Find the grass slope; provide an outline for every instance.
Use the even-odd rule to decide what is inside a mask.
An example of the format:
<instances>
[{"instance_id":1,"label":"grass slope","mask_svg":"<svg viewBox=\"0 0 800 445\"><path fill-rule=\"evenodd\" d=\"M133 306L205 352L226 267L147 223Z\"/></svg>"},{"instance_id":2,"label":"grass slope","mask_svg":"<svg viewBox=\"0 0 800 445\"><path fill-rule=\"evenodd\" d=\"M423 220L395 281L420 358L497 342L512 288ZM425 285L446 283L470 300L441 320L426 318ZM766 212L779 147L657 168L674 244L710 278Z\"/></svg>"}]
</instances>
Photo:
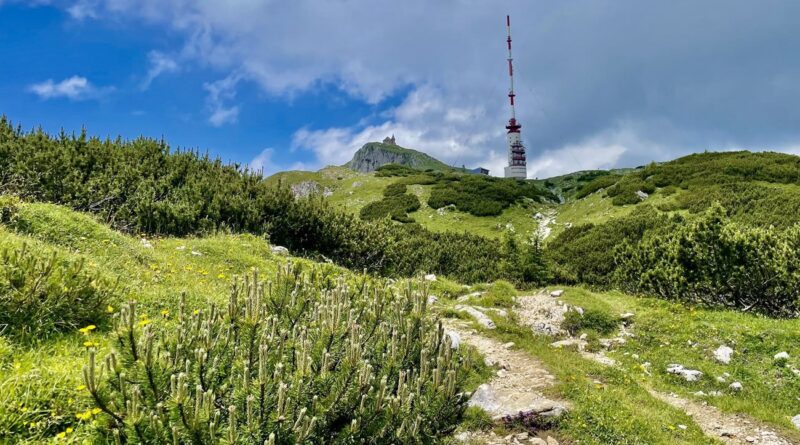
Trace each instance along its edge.
<instances>
[{"instance_id":1,"label":"grass slope","mask_svg":"<svg viewBox=\"0 0 800 445\"><path fill-rule=\"evenodd\" d=\"M122 302L134 299L153 322L158 323L174 314L180 293L185 292L189 307L212 301L223 303L227 298L232 276L257 268L265 274L272 273L288 259L273 255L265 239L249 235L218 235L205 238L167 238L151 240L152 248L146 248L139 239L121 234L97 222L91 217L49 204L25 204L20 207L14 229L0 224L0 243L5 249L26 245L38 252L56 251L62 258L85 259L89 268L111 277L121 276L125 289L117 301L110 301L111 311L116 311ZM76 415L87 411L91 406L82 387L81 370L86 361L85 341L97 342L101 356L110 348L104 331L109 327L98 324L98 330L86 336L78 332L63 334L43 342L32 344L13 343L0 336L0 443L44 443L63 433L77 443L91 436L91 420L79 421Z\"/></svg>"}]
</instances>

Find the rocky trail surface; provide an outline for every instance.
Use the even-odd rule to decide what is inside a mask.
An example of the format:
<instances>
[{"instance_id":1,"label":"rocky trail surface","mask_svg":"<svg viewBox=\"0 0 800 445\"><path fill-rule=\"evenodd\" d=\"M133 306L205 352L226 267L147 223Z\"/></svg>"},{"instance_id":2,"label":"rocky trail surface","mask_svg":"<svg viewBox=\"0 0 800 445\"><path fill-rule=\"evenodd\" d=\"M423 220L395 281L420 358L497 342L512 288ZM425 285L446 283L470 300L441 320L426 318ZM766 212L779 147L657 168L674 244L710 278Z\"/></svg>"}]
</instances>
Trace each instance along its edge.
<instances>
[{"instance_id":1,"label":"rocky trail surface","mask_svg":"<svg viewBox=\"0 0 800 445\"><path fill-rule=\"evenodd\" d=\"M558 416L568 409L568 404L564 401L551 398L544 394L545 390L553 385L555 377L546 370L541 362L523 351L515 350L513 344L503 344L498 341L481 335L467 323L451 320L447 321L446 328L457 335L461 342L475 347L483 356L488 365L496 368L496 373L491 381L480 386L473 394L469 405L480 407L489 413L493 419L498 420L506 416L515 416L521 413L545 416ZM556 445L559 441L545 433L540 436L534 436L527 433L514 434L503 437L498 436L492 432L465 432L458 435L458 439L464 442L474 444L515 444Z\"/></svg>"},{"instance_id":2,"label":"rocky trail surface","mask_svg":"<svg viewBox=\"0 0 800 445\"><path fill-rule=\"evenodd\" d=\"M545 389L553 385L555 379L534 356L513 348L513 344L504 344L480 334L466 323L448 319L447 328L456 333L464 343L474 346L485 358L487 363L497 368L497 375L488 383L480 386L474 393L470 403L483 408L495 419L524 412L531 412L543 415L558 415L570 408L568 402L543 395ZM790 445L795 443L779 435L776 431L745 415L724 413L704 401L686 399L677 395L662 393L649 389L650 395L689 415L706 435L727 444ZM560 326L566 312L570 310L583 310L578 307L571 307L560 299L561 291L548 292L544 291L535 295L518 298L515 312L519 323L530 328L535 334L554 336L553 348L576 347L583 357L608 366L617 366L616 361L605 355L603 351L589 352L585 350L587 342L581 338L570 337ZM544 434L541 438L524 433L500 437L490 432L466 432L460 434L458 439L468 443L481 444L558 444L557 439ZM600 340L604 350L609 350L625 343L627 339L636 335L624 323L615 337ZM624 320L634 314L620 314Z\"/></svg>"}]
</instances>

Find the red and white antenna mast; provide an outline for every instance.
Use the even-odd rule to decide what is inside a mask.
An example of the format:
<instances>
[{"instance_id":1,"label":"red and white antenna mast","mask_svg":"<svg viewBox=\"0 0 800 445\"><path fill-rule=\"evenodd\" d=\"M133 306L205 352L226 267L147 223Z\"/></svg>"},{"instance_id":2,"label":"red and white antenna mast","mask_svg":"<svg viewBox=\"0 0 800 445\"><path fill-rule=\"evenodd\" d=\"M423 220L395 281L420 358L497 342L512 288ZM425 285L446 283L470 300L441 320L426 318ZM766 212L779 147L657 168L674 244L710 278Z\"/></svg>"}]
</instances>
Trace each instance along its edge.
<instances>
[{"instance_id":1,"label":"red and white antenna mast","mask_svg":"<svg viewBox=\"0 0 800 445\"><path fill-rule=\"evenodd\" d=\"M521 141L521 137L520 133L521 125L517 122L515 112L514 74L513 66L512 45L510 22L510 16L507 15L506 25L507 29L508 66L510 82L510 87L508 95L511 109L511 117L506 127L507 131L508 152L508 165L505 169L505 177L510 178L527 179L527 170L525 149Z\"/></svg>"}]
</instances>

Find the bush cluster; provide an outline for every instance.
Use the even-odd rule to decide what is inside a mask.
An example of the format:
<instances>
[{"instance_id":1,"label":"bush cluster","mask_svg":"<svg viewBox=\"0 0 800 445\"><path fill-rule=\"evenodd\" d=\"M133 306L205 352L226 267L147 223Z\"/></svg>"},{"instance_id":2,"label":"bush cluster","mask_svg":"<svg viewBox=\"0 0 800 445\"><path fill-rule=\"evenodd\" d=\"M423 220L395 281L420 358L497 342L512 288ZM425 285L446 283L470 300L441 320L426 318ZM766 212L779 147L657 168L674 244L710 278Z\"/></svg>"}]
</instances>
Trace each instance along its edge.
<instances>
[{"instance_id":1,"label":"bush cluster","mask_svg":"<svg viewBox=\"0 0 800 445\"><path fill-rule=\"evenodd\" d=\"M317 268L305 272L290 264L267 283L259 281L257 274L234 285L227 308L210 307L192 312L182 304L174 325L157 325L137 315L135 302L125 306L116 321L115 336L116 350L100 361L92 348L84 371L85 387L106 419L100 430L118 443L292 444L431 443L453 430L467 408L462 386L470 364L451 348L450 339L427 312L425 292L408 285L400 290L375 285L367 279L348 283Z\"/></svg>"},{"instance_id":2,"label":"bush cluster","mask_svg":"<svg viewBox=\"0 0 800 445\"><path fill-rule=\"evenodd\" d=\"M724 209L715 204L702 218L658 236L648 236L638 242L625 242L615 250L616 268L613 278L618 287L629 292L652 295L667 299L757 312L780 317L797 316L800 308L800 225L785 231L750 227L728 221Z\"/></svg>"},{"instance_id":3,"label":"bush cluster","mask_svg":"<svg viewBox=\"0 0 800 445\"><path fill-rule=\"evenodd\" d=\"M70 261L61 258L55 253L43 255L24 245L18 248L6 247L0 253L0 331L5 335L26 339L42 339L53 333L70 331L92 323L98 324L105 319L107 303L117 290L117 283L111 283L94 273L87 271L83 261Z\"/></svg>"},{"instance_id":4,"label":"bush cluster","mask_svg":"<svg viewBox=\"0 0 800 445\"><path fill-rule=\"evenodd\" d=\"M585 309L582 313L573 309L566 312L561 327L572 335L576 335L581 332L588 330L596 334L604 335L609 334L619 327L621 320L604 311L589 308L591 309Z\"/></svg>"},{"instance_id":5,"label":"bush cluster","mask_svg":"<svg viewBox=\"0 0 800 445\"><path fill-rule=\"evenodd\" d=\"M651 206L647 205L635 208L630 215L599 224L585 224L566 229L548 243L546 257L551 262L556 281L567 283L585 283L597 285L610 285L611 275L615 268L615 248L625 241L636 242L649 233L661 233L681 221L680 217L671 218L658 211Z\"/></svg>"},{"instance_id":6,"label":"bush cluster","mask_svg":"<svg viewBox=\"0 0 800 445\"><path fill-rule=\"evenodd\" d=\"M498 216L502 211L523 198L528 198L538 202L551 201L556 201L557 197L551 192L542 188L530 181L521 181L514 179L497 178L481 175L470 175L446 174L440 176L434 185L428 203L431 208L441 208L452 204L459 210L477 216Z\"/></svg>"},{"instance_id":7,"label":"bush cluster","mask_svg":"<svg viewBox=\"0 0 800 445\"><path fill-rule=\"evenodd\" d=\"M14 194L24 199L47 201L94 213L117 229L131 233L182 236L220 230L267 235L272 243L285 246L298 254L326 258L346 267L394 276L412 276L420 272L433 272L466 282L502 278L492 262L500 258L494 242L484 238L460 233L436 234L418 227L410 229L382 220L365 221L333 208L320 196L296 200L288 187L271 185L258 174L190 151L172 151L164 141L141 138L132 141L92 139L85 134L50 136L40 130L26 133L3 117L0 121L0 192ZM393 198L390 214L400 220L406 215L394 211L396 206L410 211L420 204L415 196L403 193ZM404 179L404 184L437 182L442 174L415 170ZM387 214L378 207L376 214ZM520 185L533 191L534 186Z\"/></svg>"},{"instance_id":8,"label":"bush cluster","mask_svg":"<svg viewBox=\"0 0 800 445\"><path fill-rule=\"evenodd\" d=\"M389 185L385 188L383 199L368 204L361 209L360 214L361 219L368 220L374 220L389 217L393 220L404 223L414 222L414 220L408 216L408 213L418 210L421 204L417 196L413 194L407 193L407 185L402 182L397 182Z\"/></svg>"},{"instance_id":9,"label":"bush cluster","mask_svg":"<svg viewBox=\"0 0 800 445\"><path fill-rule=\"evenodd\" d=\"M616 184L622 177L621 175L608 174L595 177L595 178L581 186L576 193L575 198L580 199L585 197L599 190L608 188Z\"/></svg>"}]
</instances>

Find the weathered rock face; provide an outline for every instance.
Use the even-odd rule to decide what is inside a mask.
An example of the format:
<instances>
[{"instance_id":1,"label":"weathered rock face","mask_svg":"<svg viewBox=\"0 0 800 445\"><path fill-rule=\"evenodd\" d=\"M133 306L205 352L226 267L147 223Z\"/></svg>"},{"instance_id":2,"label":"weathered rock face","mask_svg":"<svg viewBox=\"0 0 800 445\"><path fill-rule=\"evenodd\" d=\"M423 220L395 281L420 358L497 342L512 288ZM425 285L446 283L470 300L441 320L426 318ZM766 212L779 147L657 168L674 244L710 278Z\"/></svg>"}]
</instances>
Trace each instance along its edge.
<instances>
[{"instance_id":1,"label":"weathered rock face","mask_svg":"<svg viewBox=\"0 0 800 445\"><path fill-rule=\"evenodd\" d=\"M414 168L421 169L433 168L442 170L448 168L445 164L423 153L417 151L375 142L366 144L354 154L353 159L345 165L353 170L366 173L371 172L384 165L389 164L399 164Z\"/></svg>"}]
</instances>

